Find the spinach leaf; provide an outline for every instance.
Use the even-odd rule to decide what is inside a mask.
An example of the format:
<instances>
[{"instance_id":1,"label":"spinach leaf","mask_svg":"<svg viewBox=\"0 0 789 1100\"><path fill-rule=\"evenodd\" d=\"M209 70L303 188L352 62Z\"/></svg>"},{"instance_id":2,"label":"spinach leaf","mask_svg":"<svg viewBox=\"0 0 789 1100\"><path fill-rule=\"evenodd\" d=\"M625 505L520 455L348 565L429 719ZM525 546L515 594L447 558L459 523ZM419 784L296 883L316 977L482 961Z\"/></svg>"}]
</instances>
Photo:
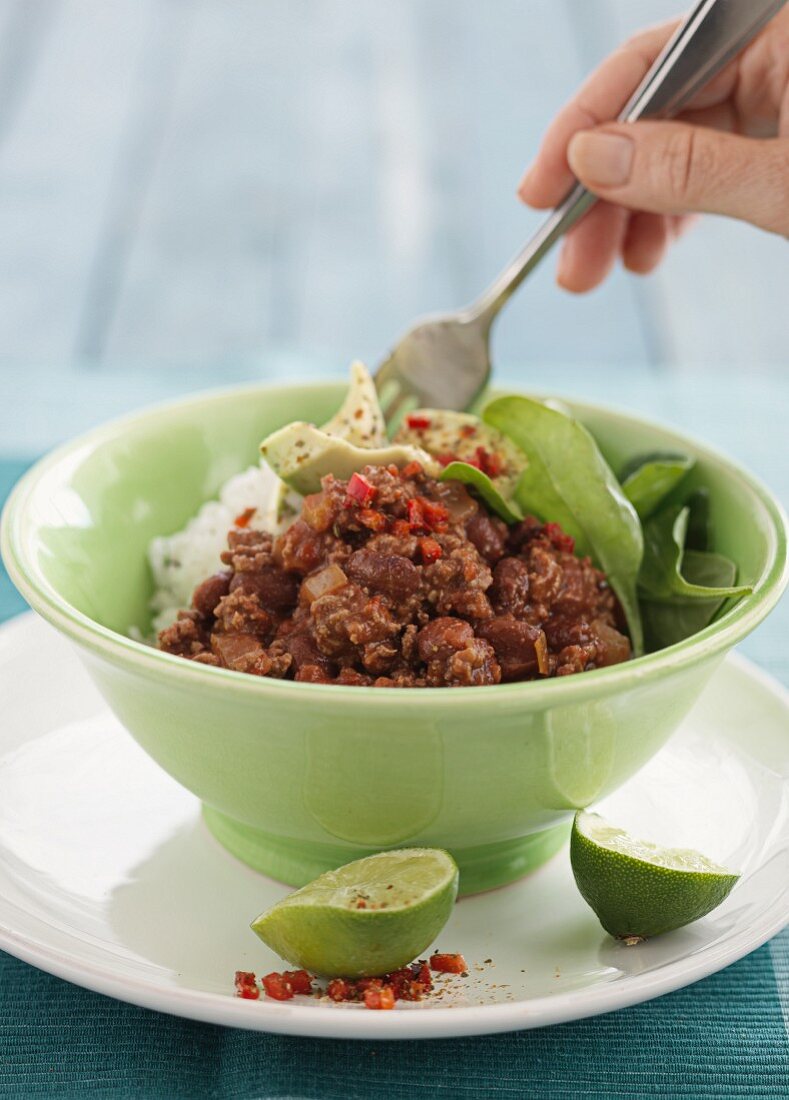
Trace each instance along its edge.
<instances>
[{"instance_id":1,"label":"spinach leaf","mask_svg":"<svg viewBox=\"0 0 789 1100\"><path fill-rule=\"evenodd\" d=\"M661 601L642 600L642 610L648 649L652 651L674 644L702 630L709 624L726 601L724 597L707 599L696 598ZM735 582L737 570L735 564L729 559L717 553L689 550L685 551L682 561L682 572L687 580L696 586L724 588L731 587Z\"/></svg>"},{"instance_id":2,"label":"spinach leaf","mask_svg":"<svg viewBox=\"0 0 789 1100\"><path fill-rule=\"evenodd\" d=\"M751 591L750 586L718 585L704 585L695 582L683 574L684 557L689 553L699 553L684 550L689 516L689 507L668 507L647 521L644 527L644 555L638 580L639 588L645 598L654 600L695 599L709 599L715 597L740 596Z\"/></svg>"},{"instance_id":3,"label":"spinach leaf","mask_svg":"<svg viewBox=\"0 0 789 1100\"><path fill-rule=\"evenodd\" d=\"M685 544L688 550L704 551L709 550L712 544L712 534L710 516L710 499L709 490L703 487L699 487L692 492L684 502L689 509L689 516Z\"/></svg>"},{"instance_id":4,"label":"spinach leaf","mask_svg":"<svg viewBox=\"0 0 789 1100\"><path fill-rule=\"evenodd\" d=\"M493 511L509 524L514 524L522 520L523 516L514 500L509 502L504 499L489 476L470 464L460 461L455 461L448 464L439 477L439 481L456 480L468 485L475 490L488 506Z\"/></svg>"},{"instance_id":5,"label":"spinach leaf","mask_svg":"<svg viewBox=\"0 0 789 1100\"><path fill-rule=\"evenodd\" d=\"M643 550L643 538L639 519L589 432L574 418L525 397L512 396L496 399L483 410L483 420L501 431L526 453L528 463L517 484L514 497L522 511L533 513L543 520L557 522L573 537L580 552L591 556L606 573L626 615L634 654L643 653L642 628L636 586Z\"/></svg>"},{"instance_id":6,"label":"spinach leaf","mask_svg":"<svg viewBox=\"0 0 789 1100\"><path fill-rule=\"evenodd\" d=\"M622 482L622 490L635 508L640 518L644 520L653 514L661 503L686 475L696 462L692 457L681 455L646 456L634 465L630 463L628 467L631 471Z\"/></svg>"}]
</instances>

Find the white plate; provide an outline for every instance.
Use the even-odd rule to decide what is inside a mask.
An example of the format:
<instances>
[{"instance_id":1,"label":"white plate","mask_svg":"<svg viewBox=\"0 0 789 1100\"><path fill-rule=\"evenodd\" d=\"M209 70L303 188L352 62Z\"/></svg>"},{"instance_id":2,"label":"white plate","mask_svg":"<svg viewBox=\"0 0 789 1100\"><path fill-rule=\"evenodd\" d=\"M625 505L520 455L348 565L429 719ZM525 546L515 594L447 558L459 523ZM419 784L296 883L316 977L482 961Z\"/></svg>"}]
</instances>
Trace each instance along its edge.
<instances>
[{"instance_id":1,"label":"white plate","mask_svg":"<svg viewBox=\"0 0 789 1100\"><path fill-rule=\"evenodd\" d=\"M302 997L287 1003L241 1001L233 995L233 971L283 969L247 927L250 919L288 890L245 867L217 845L202 824L197 801L151 762L112 717L67 643L30 614L0 629L0 948L82 986L150 1008L224 1025L311 1036L357 1038L447 1037L527 1028L578 1018L638 1003L697 980L733 962L766 941L789 921L789 704L786 693L740 658L727 661L686 723L663 751L621 790L600 805L613 821L660 842L694 847L743 871L743 880L719 910L688 928L632 948L608 939L574 887L566 852L518 884L461 901L438 943L445 950L463 952L471 968L470 978L445 979L442 996L384 1013Z\"/></svg>"}]
</instances>

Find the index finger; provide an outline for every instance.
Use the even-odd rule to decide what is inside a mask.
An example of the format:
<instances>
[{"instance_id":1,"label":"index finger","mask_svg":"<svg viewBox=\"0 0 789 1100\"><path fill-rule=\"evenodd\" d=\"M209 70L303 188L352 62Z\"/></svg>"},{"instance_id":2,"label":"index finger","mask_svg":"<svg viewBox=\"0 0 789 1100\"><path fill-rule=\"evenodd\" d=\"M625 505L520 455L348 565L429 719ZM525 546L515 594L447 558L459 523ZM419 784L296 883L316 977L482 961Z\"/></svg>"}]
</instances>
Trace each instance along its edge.
<instances>
[{"instance_id":1,"label":"index finger","mask_svg":"<svg viewBox=\"0 0 789 1100\"><path fill-rule=\"evenodd\" d=\"M674 20L642 32L626 42L607 57L584 83L573 98L557 115L546 132L536 159L519 185L519 196L529 205L539 208L551 207L558 204L575 181L566 158L566 150L572 136L578 131L592 128L617 116L679 24L679 20Z\"/></svg>"}]
</instances>

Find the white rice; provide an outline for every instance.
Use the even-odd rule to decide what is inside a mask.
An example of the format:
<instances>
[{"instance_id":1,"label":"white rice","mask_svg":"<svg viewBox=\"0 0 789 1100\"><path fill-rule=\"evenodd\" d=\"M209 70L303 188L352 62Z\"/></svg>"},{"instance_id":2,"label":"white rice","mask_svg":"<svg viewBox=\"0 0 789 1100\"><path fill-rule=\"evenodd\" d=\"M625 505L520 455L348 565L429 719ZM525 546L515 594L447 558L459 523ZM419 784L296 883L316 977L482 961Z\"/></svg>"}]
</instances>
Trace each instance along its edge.
<instances>
[{"instance_id":1,"label":"white rice","mask_svg":"<svg viewBox=\"0 0 789 1100\"><path fill-rule=\"evenodd\" d=\"M266 464L256 467L251 467L228 480L221 489L218 500L207 502L182 530L174 534L153 539L148 554L155 585L155 593L151 601L153 629L157 632L167 627L175 620L180 609L189 607L194 589L203 580L223 567L220 555L227 545L227 537L236 517L251 507L256 509L247 526L261 530L275 531L279 525L278 514L281 498L281 482Z\"/></svg>"}]
</instances>

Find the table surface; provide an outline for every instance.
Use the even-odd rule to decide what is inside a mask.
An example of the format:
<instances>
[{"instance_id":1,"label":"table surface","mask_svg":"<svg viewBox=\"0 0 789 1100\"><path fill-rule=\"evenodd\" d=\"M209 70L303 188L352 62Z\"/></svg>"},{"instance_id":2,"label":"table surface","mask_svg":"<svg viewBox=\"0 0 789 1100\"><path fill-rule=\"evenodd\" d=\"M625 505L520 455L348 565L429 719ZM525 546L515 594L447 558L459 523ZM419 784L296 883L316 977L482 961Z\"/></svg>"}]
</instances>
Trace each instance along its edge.
<instances>
[{"instance_id":1,"label":"table surface","mask_svg":"<svg viewBox=\"0 0 789 1100\"><path fill-rule=\"evenodd\" d=\"M469 300L538 223L512 196L519 176L551 114L593 64L630 30L673 13L677 0L503 0L482 8L472 0L266 0L201 0L0 0L0 499L29 462L53 445L111 415L201 388L256 379L335 377L355 355L374 362L415 314ZM536 1032L428 1044L361 1044L251 1035L162 1016L86 992L0 954L0 1096L247 1097L411 1096L423 1091L445 1096L788 1096L789 1092L789 932L749 957L689 989L620 1013ZM602 291L582 299L560 294L545 263L503 315L495 335L494 357L499 381L604 401L660 418L726 449L789 501L785 420L789 404L786 243L733 222L709 219L679 245L657 276L642 281L617 272ZM741 649L783 682L789 683L789 607L786 601ZM23 610L23 602L0 570L0 620Z\"/></svg>"}]
</instances>

